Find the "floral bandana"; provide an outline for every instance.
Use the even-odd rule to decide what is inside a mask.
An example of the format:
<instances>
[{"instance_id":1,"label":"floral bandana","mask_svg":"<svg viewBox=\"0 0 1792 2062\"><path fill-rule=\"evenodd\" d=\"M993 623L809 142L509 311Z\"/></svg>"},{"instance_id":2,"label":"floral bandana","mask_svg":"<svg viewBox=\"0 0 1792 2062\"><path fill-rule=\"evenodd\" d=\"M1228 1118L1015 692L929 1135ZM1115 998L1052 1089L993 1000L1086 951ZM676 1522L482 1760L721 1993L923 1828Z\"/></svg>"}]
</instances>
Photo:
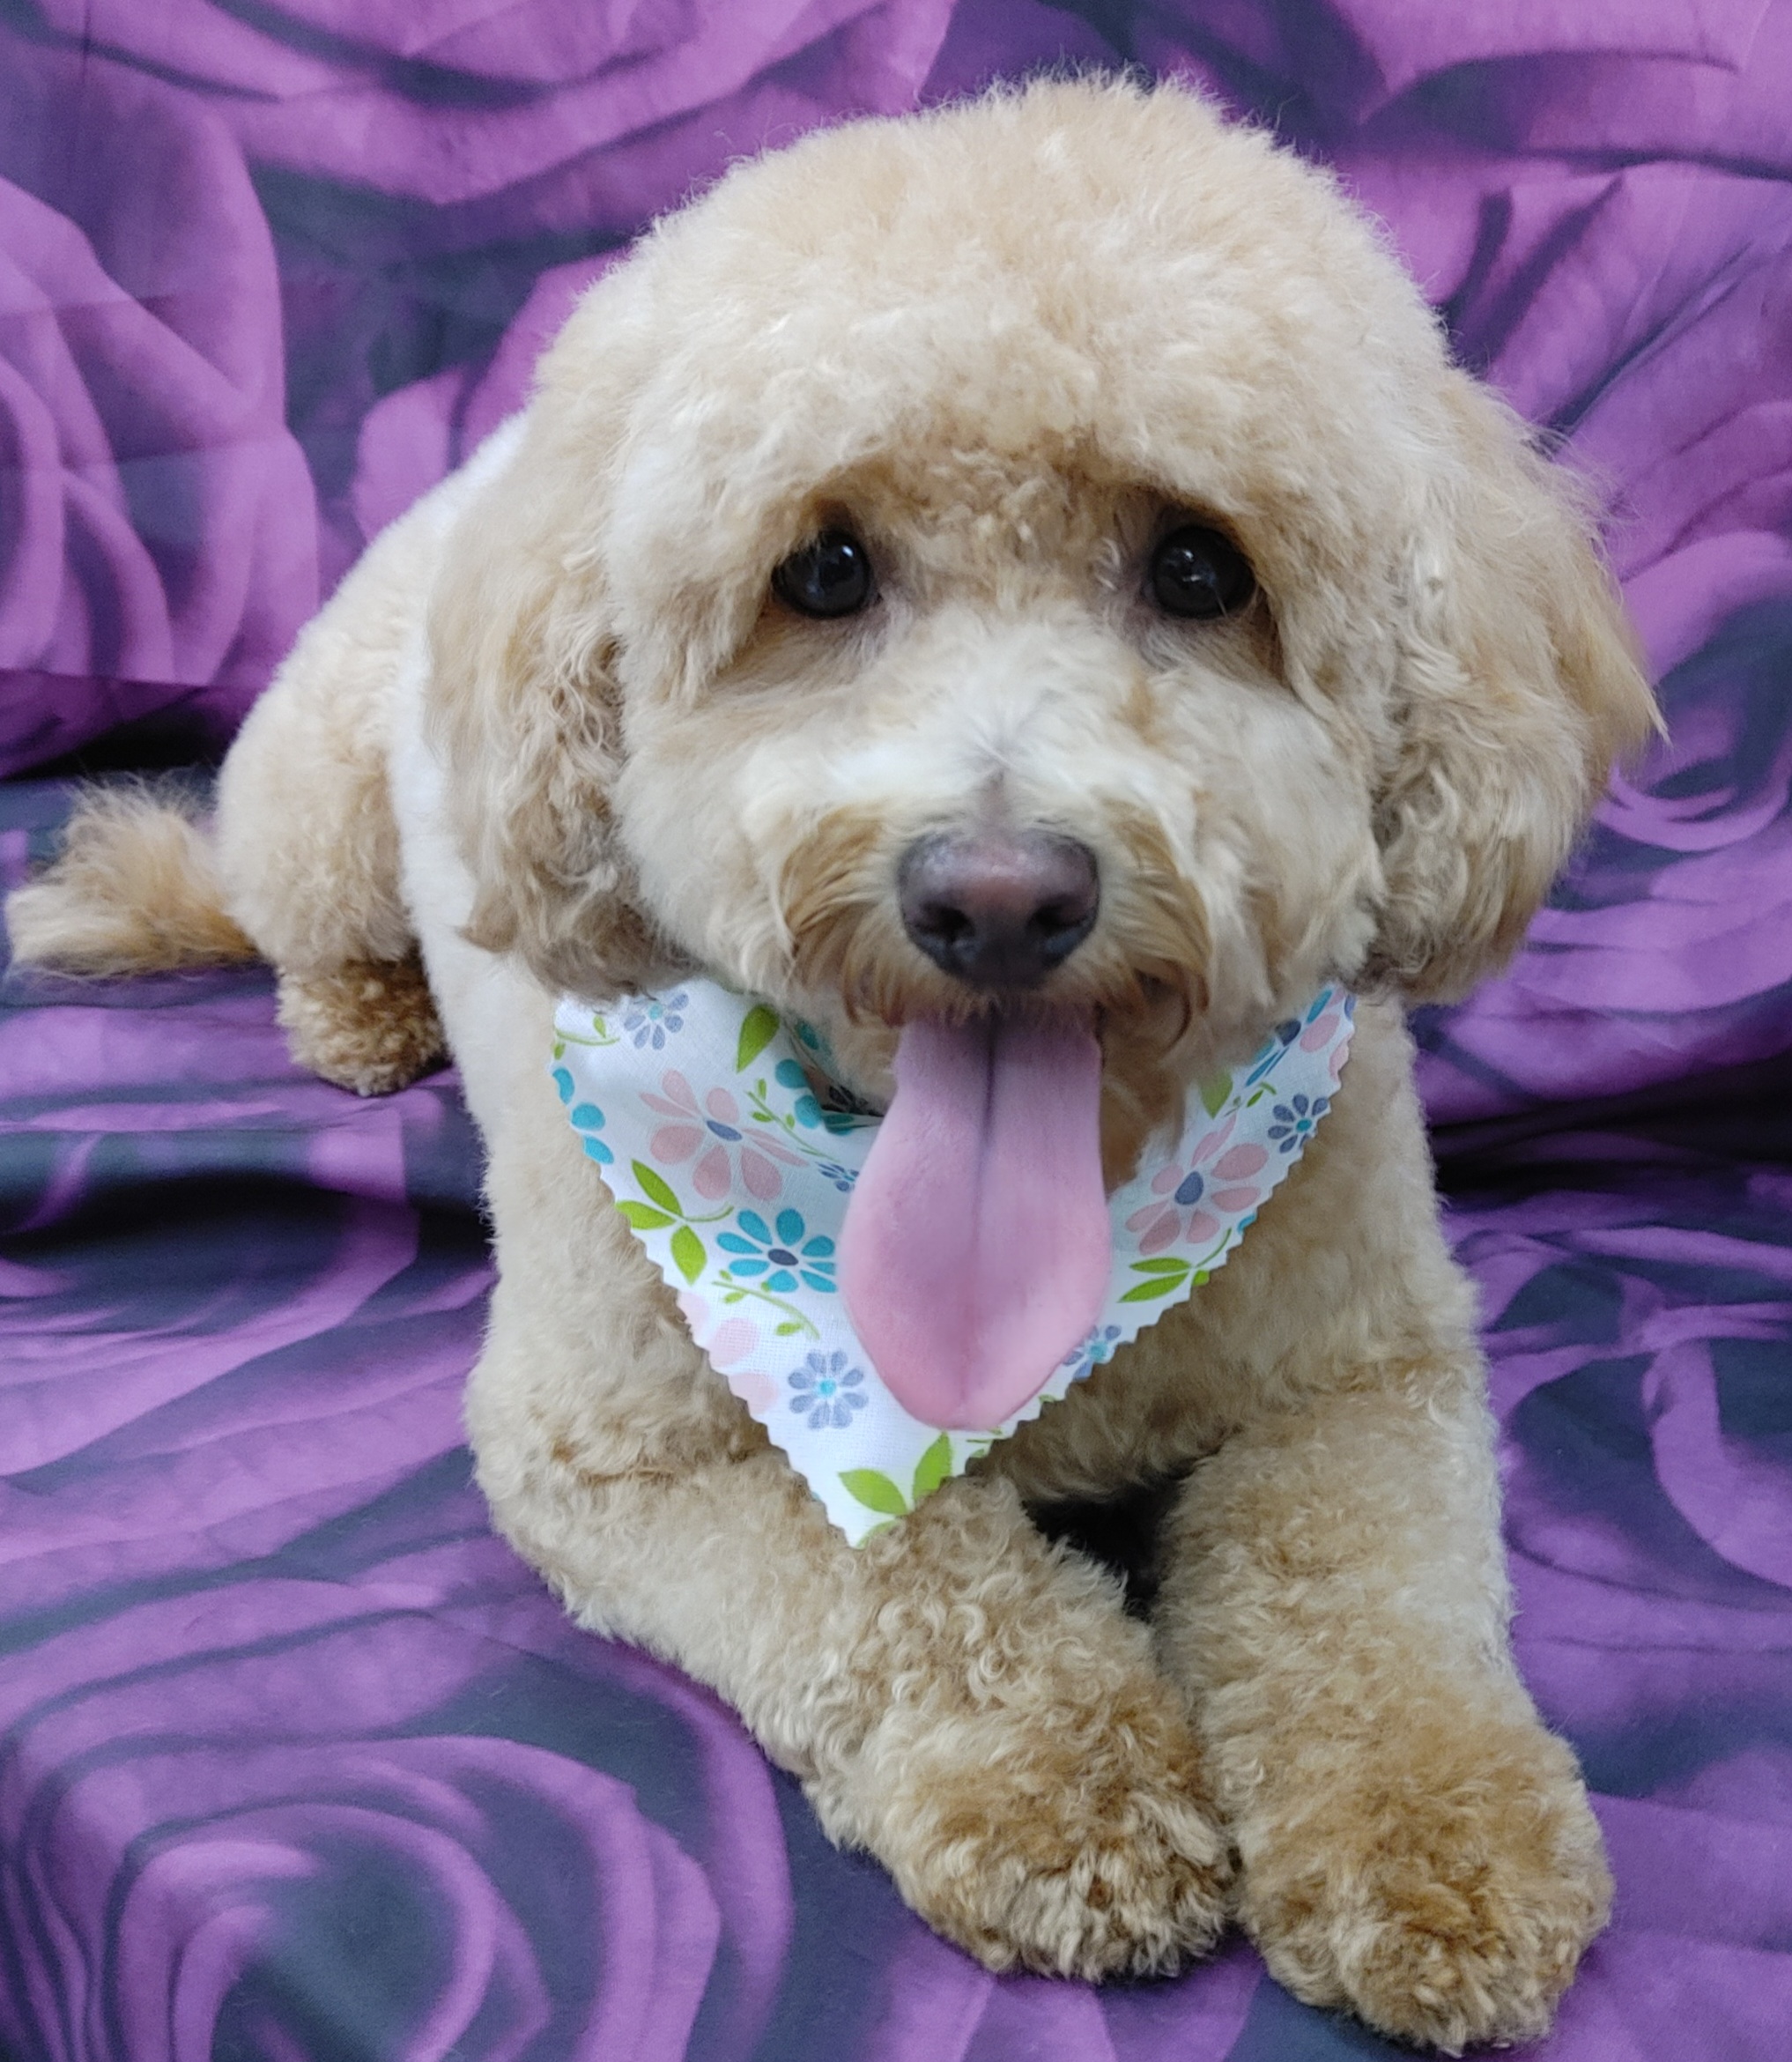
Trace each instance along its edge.
<instances>
[{"instance_id":1,"label":"floral bandana","mask_svg":"<svg viewBox=\"0 0 1792 2062\"><path fill-rule=\"evenodd\" d=\"M630 997L604 1013L566 998L556 1012L552 1075L571 1122L643 1248L673 1290L696 1342L855 1545L897 1518L1190 1294L1224 1263L1326 1114L1348 1052L1355 998L1328 986L1300 1017L1280 1024L1248 1064L1199 1083L1180 1137L1148 1146L1137 1174L1109 1197L1114 1259L1107 1303L1092 1330L1018 1413L983 1432L941 1431L910 1416L884 1385L852 1327L836 1279L838 1242L848 1199L879 1123L827 1082L827 1049L813 1029L708 982L694 980L665 995Z\"/></svg>"}]
</instances>

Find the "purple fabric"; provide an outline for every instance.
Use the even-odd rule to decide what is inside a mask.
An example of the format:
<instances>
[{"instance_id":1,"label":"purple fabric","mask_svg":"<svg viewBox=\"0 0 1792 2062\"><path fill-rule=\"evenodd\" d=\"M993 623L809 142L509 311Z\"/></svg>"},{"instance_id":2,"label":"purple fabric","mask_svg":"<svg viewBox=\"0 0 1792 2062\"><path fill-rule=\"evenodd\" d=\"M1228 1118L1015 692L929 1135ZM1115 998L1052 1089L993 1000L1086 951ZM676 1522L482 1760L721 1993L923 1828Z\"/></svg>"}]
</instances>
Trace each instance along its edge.
<instances>
[{"instance_id":1,"label":"purple fabric","mask_svg":"<svg viewBox=\"0 0 1792 2062\"><path fill-rule=\"evenodd\" d=\"M0 26L0 769L214 754L302 620L367 541L523 397L533 357L577 292L647 220L744 151L855 109L899 109L1054 62L1137 64L1197 79L1329 161L1380 213L1473 363L1596 476L1611 508L1611 546L1662 683L1672 737L1625 778L1509 976L1423 1024L1425 1079L1458 1249L1482 1282L1506 1444L1521 1658L1543 1705L1584 1755L1618 1873L1618 1910L1538 2056L1558 2062L1768 2062L1792 2023L1792 0L15 0ZM292 1072L259 974L86 985L9 977L0 1014L0 2053L10 2062L1292 2062L1394 2051L1287 2000L1240 1945L1176 1983L1107 1989L989 1977L912 1919L873 1863L834 1853L726 1710L670 1669L577 1632L485 1525L457 1423L488 1278L470 1131L449 1074L367 1105ZM0 789L0 864L17 879L66 805L57 783Z\"/></svg>"}]
</instances>

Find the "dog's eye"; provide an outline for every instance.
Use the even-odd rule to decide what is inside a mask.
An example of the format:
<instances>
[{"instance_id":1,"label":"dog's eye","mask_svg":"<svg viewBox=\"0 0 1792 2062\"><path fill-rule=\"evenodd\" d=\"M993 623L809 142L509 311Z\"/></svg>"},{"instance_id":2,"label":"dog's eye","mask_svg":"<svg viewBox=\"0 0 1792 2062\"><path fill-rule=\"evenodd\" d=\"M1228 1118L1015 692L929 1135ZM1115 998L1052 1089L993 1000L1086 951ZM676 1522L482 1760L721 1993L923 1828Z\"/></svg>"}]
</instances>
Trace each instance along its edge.
<instances>
[{"instance_id":1,"label":"dog's eye","mask_svg":"<svg viewBox=\"0 0 1792 2062\"><path fill-rule=\"evenodd\" d=\"M864 608L872 597L872 575L869 553L862 541L846 530L829 530L779 564L773 575L772 585L778 597L796 612L815 618L838 618Z\"/></svg>"},{"instance_id":2,"label":"dog's eye","mask_svg":"<svg viewBox=\"0 0 1792 2062\"><path fill-rule=\"evenodd\" d=\"M1212 619L1236 611L1249 600L1255 590L1255 579L1248 561L1222 533L1203 525L1186 525L1170 533L1158 545L1150 564L1149 590L1159 605L1168 614L1188 619Z\"/></svg>"}]
</instances>

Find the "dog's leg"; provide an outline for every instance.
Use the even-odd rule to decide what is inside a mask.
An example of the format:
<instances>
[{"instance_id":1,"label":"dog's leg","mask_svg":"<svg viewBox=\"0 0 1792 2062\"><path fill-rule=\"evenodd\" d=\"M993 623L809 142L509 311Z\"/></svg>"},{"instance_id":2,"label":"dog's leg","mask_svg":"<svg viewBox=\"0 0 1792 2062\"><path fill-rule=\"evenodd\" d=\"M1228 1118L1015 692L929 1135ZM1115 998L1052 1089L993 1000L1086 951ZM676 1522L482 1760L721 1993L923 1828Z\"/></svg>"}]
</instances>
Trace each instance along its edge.
<instances>
[{"instance_id":1,"label":"dog's leg","mask_svg":"<svg viewBox=\"0 0 1792 2062\"><path fill-rule=\"evenodd\" d=\"M1609 1908L1610 1882L1574 1754L1540 1724L1510 1658L1496 1477L1477 1355L1411 1370L1248 1426L1194 1472L1172 1521L1157 1626L1165 1664L1188 1690L1216 1790L1240 1858L1240 1913L1278 1979L1309 2003L1351 2008L1381 2031L1455 2052L1468 2042L1537 2036Z\"/></svg>"},{"instance_id":2,"label":"dog's leg","mask_svg":"<svg viewBox=\"0 0 1792 2062\"><path fill-rule=\"evenodd\" d=\"M779 1456L765 1451L667 1479L636 1472L604 1480L559 1464L552 1548L537 1529L521 1544L552 1572L581 1622L655 1649L733 1702L772 1757L797 1774L831 1838L875 1852L915 1910L988 1965L1089 1977L1168 1970L1211 1944L1222 1920L1225 1847L1200 1776L1196 1748L1173 1689L1154 1669L1144 1630L1124 1617L1110 1579L1037 1534L1007 1485L958 1480L888 1533L855 1550L844 1543Z\"/></svg>"},{"instance_id":3,"label":"dog's leg","mask_svg":"<svg viewBox=\"0 0 1792 2062\"><path fill-rule=\"evenodd\" d=\"M957 1479L885 1533L852 1548L705 1361L593 1174L548 1089L538 1098L518 1086L495 1146L491 1188L502 1268L485 1351L472 1379L467 1411L480 1478L500 1525L588 1628L641 1643L713 1687L735 1705L773 1759L800 1776L830 1836L877 1854L914 1909L987 1963L1086 1976L1166 1969L1209 1945L1221 1923L1226 1856L1179 1694L1155 1668L1145 1629L1124 1615L1117 1583L1039 1535L1005 1481Z\"/></svg>"},{"instance_id":4,"label":"dog's leg","mask_svg":"<svg viewBox=\"0 0 1792 2062\"><path fill-rule=\"evenodd\" d=\"M218 866L232 916L278 971L278 1016L295 1060L325 1078L367 1095L402 1088L441 1054L444 1036L422 969L401 880L400 846L389 777L393 699L439 546L440 516L426 504L381 536L310 626L245 723L220 775L216 832Z\"/></svg>"}]
</instances>

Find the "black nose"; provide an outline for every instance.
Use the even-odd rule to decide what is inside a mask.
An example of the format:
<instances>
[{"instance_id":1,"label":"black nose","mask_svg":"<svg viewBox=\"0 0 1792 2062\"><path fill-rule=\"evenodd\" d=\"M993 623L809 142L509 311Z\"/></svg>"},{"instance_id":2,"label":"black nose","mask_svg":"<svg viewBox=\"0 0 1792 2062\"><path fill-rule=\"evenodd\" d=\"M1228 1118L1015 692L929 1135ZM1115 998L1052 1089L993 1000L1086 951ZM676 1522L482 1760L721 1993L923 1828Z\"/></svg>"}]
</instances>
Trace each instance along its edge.
<instances>
[{"instance_id":1,"label":"black nose","mask_svg":"<svg viewBox=\"0 0 1792 2062\"><path fill-rule=\"evenodd\" d=\"M902 920L910 939L943 970L977 987L1018 989L1036 985L1069 957L1092 931L1100 904L1096 857L1087 847L1069 838L1035 834L926 837L910 847L900 864L898 884Z\"/></svg>"}]
</instances>

